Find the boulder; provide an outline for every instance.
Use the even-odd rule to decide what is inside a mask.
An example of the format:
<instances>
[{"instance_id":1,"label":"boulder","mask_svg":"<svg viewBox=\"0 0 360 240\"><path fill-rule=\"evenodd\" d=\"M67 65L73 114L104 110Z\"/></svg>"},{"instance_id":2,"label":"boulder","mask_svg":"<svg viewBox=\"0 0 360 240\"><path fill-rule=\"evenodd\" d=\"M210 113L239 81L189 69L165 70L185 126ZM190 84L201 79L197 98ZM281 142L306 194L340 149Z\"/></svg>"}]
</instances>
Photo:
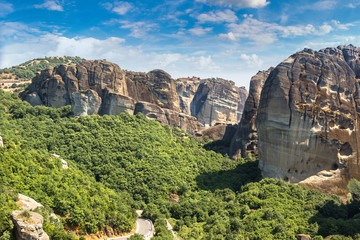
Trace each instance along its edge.
<instances>
[{"instance_id":1,"label":"boulder","mask_svg":"<svg viewBox=\"0 0 360 240\"><path fill-rule=\"evenodd\" d=\"M11 218L14 224L16 236L16 239L23 240L49 240L49 237L45 231L44 233L43 226L43 218L40 214L33 212L29 212L25 210L19 211L21 210L16 210L11 213Z\"/></svg>"},{"instance_id":2,"label":"boulder","mask_svg":"<svg viewBox=\"0 0 360 240\"><path fill-rule=\"evenodd\" d=\"M298 234L295 236L297 240L312 240L311 236L306 234Z\"/></svg>"},{"instance_id":3,"label":"boulder","mask_svg":"<svg viewBox=\"0 0 360 240\"><path fill-rule=\"evenodd\" d=\"M26 210L31 211L36 209L37 208L42 208L43 206L43 205L37 202L33 199L29 197L22 194L18 194L18 199L17 203L22 210Z\"/></svg>"}]
</instances>

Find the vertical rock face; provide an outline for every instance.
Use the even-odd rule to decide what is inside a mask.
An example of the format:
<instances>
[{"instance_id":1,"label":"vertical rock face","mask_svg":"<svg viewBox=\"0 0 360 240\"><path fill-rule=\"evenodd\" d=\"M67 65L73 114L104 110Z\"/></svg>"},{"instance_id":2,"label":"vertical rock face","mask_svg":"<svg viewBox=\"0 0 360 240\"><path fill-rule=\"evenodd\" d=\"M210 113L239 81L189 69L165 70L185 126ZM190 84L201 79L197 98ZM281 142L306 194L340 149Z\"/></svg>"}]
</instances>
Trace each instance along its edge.
<instances>
[{"instance_id":1,"label":"vertical rock face","mask_svg":"<svg viewBox=\"0 0 360 240\"><path fill-rule=\"evenodd\" d=\"M40 214L33 212L28 212L29 216L24 215L25 211L16 210L12 212L11 217L15 227L16 237L16 239L23 240L49 240L49 237L45 231L44 233L43 226L43 218Z\"/></svg>"},{"instance_id":2,"label":"vertical rock face","mask_svg":"<svg viewBox=\"0 0 360 240\"><path fill-rule=\"evenodd\" d=\"M186 81L182 81L178 80L177 83L177 93L179 97L180 104L180 108L182 112L188 115L191 115L190 105L197 91L200 84L199 80L196 81L192 80Z\"/></svg>"},{"instance_id":3,"label":"vertical rock face","mask_svg":"<svg viewBox=\"0 0 360 240\"><path fill-rule=\"evenodd\" d=\"M264 177L274 177L283 179L290 182L300 182L327 192L345 196L347 180L351 178L360 179L359 155L360 139L359 125L360 101L358 75L360 50L352 46L345 47L329 48L317 52L309 49L293 55L277 66L268 77L262 90L256 121L259 142L258 149L260 161L259 165L262 170Z\"/></svg>"},{"instance_id":4,"label":"vertical rock face","mask_svg":"<svg viewBox=\"0 0 360 240\"><path fill-rule=\"evenodd\" d=\"M257 142L258 144L257 129L255 123L257 115L257 112L260 100L260 95L263 87L266 80L273 68L271 68L266 71L259 71L256 75L252 77L250 83L249 94L246 100L241 120L237 128L235 135L232 140L230 148L230 153L229 155L233 158L246 157L247 153L257 154Z\"/></svg>"},{"instance_id":5,"label":"vertical rock face","mask_svg":"<svg viewBox=\"0 0 360 240\"><path fill-rule=\"evenodd\" d=\"M245 91L235 86L233 82L220 79L217 79L213 81L208 81L202 82L199 86L193 99L190 106L191 115L196 117L200 123L209 126L213 126L217 123L235 123L239 120L238 118L241 114L242 110L240 105L243 105L242 101L244 98Z\"/></svg>"},{"instance_id":6,"label":"vertical rock face","mask_svg":"<svg viewBox=\"0 0 360 240\"><path fill-rule=\"evenodd\" d=\"M27 101L34 105L44 105L57 108L71 104L73 113L78 116L84 116L94 114L107 115L114 115L126 112L133 114L140 112L147 117L158 121L163 124L179 127L192 133L196 133L203 129L202 123L210 126L218 122L225 123L236 122L236 118L241 114L246 89L234 87L229 80L217 80L213 83L206 81L200 84L200 80L190 81L176 81L168 74L161 70L154 70L147 73L141 73L122 70L118 65L102 60L84 61L76 65L61 65L54 68L50 67L44 70L33 79L32 84L28 87L28 91L21 94L22 99ZM196 101L193 96L198 96Z\"/></svg>"}]
</instances>

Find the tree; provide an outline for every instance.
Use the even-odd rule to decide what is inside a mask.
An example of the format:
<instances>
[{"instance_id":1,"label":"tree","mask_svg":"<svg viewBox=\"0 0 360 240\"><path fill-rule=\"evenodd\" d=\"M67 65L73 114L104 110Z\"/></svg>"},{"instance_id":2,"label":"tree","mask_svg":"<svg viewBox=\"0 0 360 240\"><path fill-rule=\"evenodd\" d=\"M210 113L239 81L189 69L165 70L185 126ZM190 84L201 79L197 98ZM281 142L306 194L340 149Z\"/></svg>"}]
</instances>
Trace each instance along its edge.
<instances>
[{"instance_id":1,"label":"tree","mask_svg":"<svg viewBox=\"0 0 360 240\"><path fill-rule=\"evenodd\" d=\"M355 199L359 199L360 197L360 181L356 180L357 179L351 178L347 186L349 191L352 195L353 198Z\"/></svg>"},{"instance_id":2,"label":"tree","mask_svg":"<svg viewBox=\"0 0 360 240\"><path fill-rule=\"evenodd\" d=\"M134 234L128 239L133 240L144 240L145 239L144 236L137 233Z\"/></svg>"}]
</instances>

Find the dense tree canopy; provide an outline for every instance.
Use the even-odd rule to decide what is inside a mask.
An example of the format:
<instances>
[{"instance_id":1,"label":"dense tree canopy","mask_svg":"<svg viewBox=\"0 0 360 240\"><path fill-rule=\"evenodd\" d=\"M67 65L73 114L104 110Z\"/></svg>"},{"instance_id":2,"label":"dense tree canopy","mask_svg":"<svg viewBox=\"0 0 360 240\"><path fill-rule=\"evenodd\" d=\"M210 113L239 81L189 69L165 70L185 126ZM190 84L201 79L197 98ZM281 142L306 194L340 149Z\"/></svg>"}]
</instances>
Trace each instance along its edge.
<instances>
[{"instance_id":1,"label":"dense tree canopy","mask_svg":"<svg viewBox=\"0 0 360 240\"><path fill-rule=\"evenodd\" d=\"M19 101L17 95L0 92L0 130L5 140L6 149L0 151L0 181L4 187L23 192L34 198L63 217L63 225L68 226L81 226L84 232L94 232L108 224L125 231L133 227L134 209L144 209L144 216L150 218L155 224L157 234L154 239L172 239L172 234L167 228L166 218L173 226L178 235L184 239L295 239L296 234L309 234L319 239L331 235L345 235L356 240L360 231L360 204L355 198L345 206L338 197L328 195L296 185L292 185L276 179L261 179L257 160L251 157L234 161L218 153L204 148L207 142L193 137L181 130L167 126L161 126L158 122L149 120L140 114L135 116L124 113L116 116L101 116L71 117L70 107L55 109L42 106L32 107L28 103ZM10 209L16 207L11 196L7 195L5 204L0 205L0 221L6 221ZM52 152L58 154L69 163L70 168L66 170L62 169L58 160L49 157ZM170 194L180 195L180 202L174 202L167 200ZM2 232L12 227L8 224ZM73 218L65 218L70 214Z\"/></svg>"},{"instance_id":2,"label":"dense tree canopy","mask_svg":"<svg viewBox=\"0 0 360 240\"><path fill-rule=\"evenodd\" d=\"M0 74L5 73L10 73L16 76L16 78L23 79L30 79L34 77L36 72L38 72L48 67L54 67L61 64L68 64L72 63L75 64L85 60L79 57L71 57L65 56L67 57L49 57L33 59L21 64L20 65L9 68L0 69Z\"/></svg>"}]
</instances>

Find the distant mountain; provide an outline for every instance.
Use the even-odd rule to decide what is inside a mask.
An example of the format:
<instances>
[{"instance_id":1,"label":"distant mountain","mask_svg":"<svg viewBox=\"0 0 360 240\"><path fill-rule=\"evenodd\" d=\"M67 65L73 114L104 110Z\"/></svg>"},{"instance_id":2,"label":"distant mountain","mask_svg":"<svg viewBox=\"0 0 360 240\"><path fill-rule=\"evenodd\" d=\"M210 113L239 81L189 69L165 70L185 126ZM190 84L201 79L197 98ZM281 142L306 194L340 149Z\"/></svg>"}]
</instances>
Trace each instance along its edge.
<instances>
[{"instance_id":1,"label":"distant mountain","mask_svg":"<svg viewBox=\"0 0 360 240\"><path fill-rule=\"evenodd\" d=\"M67 65L79 63L86 59L78 57L61 56L59 57L52 57L38 58L31 60L25 62L19 65L8 68L0 69L0 79L25 80L29 80L35 77L35 73L43 70L48 67L54 67L63 64Z\"/></svg>"}]
</instances>

